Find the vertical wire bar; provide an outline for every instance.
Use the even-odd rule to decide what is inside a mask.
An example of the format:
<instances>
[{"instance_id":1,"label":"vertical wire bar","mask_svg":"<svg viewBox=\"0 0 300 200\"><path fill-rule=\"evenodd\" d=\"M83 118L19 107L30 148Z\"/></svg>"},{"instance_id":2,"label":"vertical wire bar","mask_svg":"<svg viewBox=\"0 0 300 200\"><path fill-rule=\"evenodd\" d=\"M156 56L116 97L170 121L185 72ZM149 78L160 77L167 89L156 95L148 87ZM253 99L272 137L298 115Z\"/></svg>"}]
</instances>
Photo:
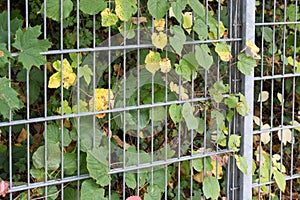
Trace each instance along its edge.
<instances>
[{"instance_id":1,"label":"vertical wire bar","mask_svg":"<svg viewBox=\"0 0 300 200\"><path fill-rule=\"evenodd\" d=\"M274 118L274 93L274 79L272 79L271 82L271 96L270 101L271 99L271 104L270 123L271 129L274 128L273 120ZM275 65L274 67L275 59L274 51L275 49L275 34L276 30L275 25L273 25L272 30L273 31L272 34L272 76L276 75L275 74ZM272 141L273 135L273 131L271 131L270 136L271 140L270 141L270 156L269 154L270 162L270 171L269 175L270 179L269 181L271 181L272 173L272 157L273 151L272 153L273 145L273 139ZM277 21L276 20L276 0L274 0L273 3L273 22ZM271 199L271 184L269 184L269 199Z\"/></svg>"},{"instance_id":2,"label":"vertical wire bar","mask_svg":"<svg viewBox=\"0 0 300 200\"><path fill-rule=\"evenodd\" d=\"M126 133L126 113L125 109L124 109L123 114L124 114L123 121L123 142L125 145L123 145L123 168L126 169ZM125 108L126 108L126 49L125 47L123 51L123 60L124 76L123 74L124 79L124 83L123 87L124 91L123 98L123 108ZM125 200L126 194L126 184L125 186L126 178L126 173L124 169L123 176L123 200ZM123 33L124 39L124 47L127 45L126 42L126 22L123 23L124 29Z\"/></svg>"},{"instance_id":3,"label":"vertical wire bar","mask_svg":"<svg viewBox=\"0 0 300 200\"><path fill-rule=\"evenodd\" d=\"M26 70L26 119L29 120L30 118L30 88L29 90L30 84L30 70ZM27 136L27 148L26 146L27 154L27 184L29 187L30 183L30 136L29 138L30 132L30 125L28 124L26 124ZM29 12L28 7L29 4L28 0L25 0L25 27L27 31L29 24L29 15L28 17ZM30 198L30 189L27 190L28 194L27 199L29 200Z\"/></svg>"},{"instance_id":4,"label":"vertical wire bar","mask_svg":"<svg viewBox=\"0 0 300 200\"><path fill-rule=\"evenodd\" d=\"M150 163L152 164L154 160L153 148L154 146L154 128L154 106L153 108L154 100L154 74L151 73L152 77L151 75L151 104L152 104L151 111L151 149L150 151L151 153L150 160L151 158ZM151 171L150 184L153 185L153 167L151 167ZM154 27L154 20L152 17L152 34L153 34L155 30Z\"/></svg>"},{"instance_id":5,"label":"vertical wire bar","mask_svg":"<svg viewBox=\"0 0 300 200\"><path fill-rule=\"evenodd\" d=\"M12 153L12 127L10 124L9 129L9 156L9 189L10 191L13 187L12 174ZM10 1L11 0L8 0L7 3L7 24L8 34L7 47L9 52L11 52L11 30L10 17L11 13L10 8L11 10ZM8 79L11 80L11 61L9 57L8 64ZM10 108L8 115L9 115L9 120L8 118L9 124L12 120L12 113ZM10 192L10 200L12 200L13 199L12 192ZM9 82L9 87L11 87L11 82Z\"/></svg>"},{"instance_id":6,"label":"vertical wire bar","mask_svg":"<svg viewBox=\"0 0 300 200\"><path fill-rule=\"evenodd\" d=\"M282 75L286 74L285 73L285 69L286 51L286 38L285 40L286 34L286 25L284 24L283 31L283 58L282 71ZM281 127L283 127L284 119L283 121L284 115L284 108L285 84L285 80L286 79L282 78L282 94L281 111ZM282 172L282 163L283 147L283 143L281 140L280 145L280 172ZM286 10L287 4L286 0L284 0L284 22L285 24L286 20ZM282 192L280 189L280 195L279 197L281 200L282 196ZM281 138L283 138L283 130L281 130Z\"/></svg>"},{"instance_id":7,"label":"vertical wire bar","mask_svg":"<svg viewBox=\"0 0 300 200\"><path fill-rule=\"evenodd\" d=\"M206 124L207 118L207 114L208 106L206 106L206 102L204 102L204 136L204 142L203 144L204 152L202 153L206 154L207 148L207 143L206 145L207 139L207 122ZM208 96L207 86L208 88L208 70L205 69L204 72L204 96L206 100ZM209 11L208 6L209 2L210 1L206 0L205 11L205 23L207 27L208 25L208 21ZM203 160L203 169L204 167L203 174L203 179L206 173L206 157L204 157Z\"/></svg>"},{"instance_id":8,"label":"vertical wire bar","mask_svg":"<svg viewBox=\"0 0 300 200\"><path fill-rule=\"evenodd\" d=\"M165 151L164 160L167 161L168 159L168 118L168 106L166 106L165 109L165 132L164 137L165 141L164 143L165 147ZM169 166L165 165L164 170L164 181L165 185L164 186L164 196L165 200L167 200L168 196L168 176L168 167ZM165 102L168 102L168 73L166 73L165 76ZM168 33L168 17L166 17L166 21L165 25L166 33ZM168 46L165 47L166 51L166 57L168 57Z\"/></svg>"},{"instance_id":9,"label":"vertical wire bar","mask_svg":"<svg viewBox=\"0 0 300 200\"><path fill-rule=\"evenodd\" d=\"M232 39L233 31L234 27L233 26L233 7L235 7L232 0L231 0L227 3L229 3L229 27L228 34L230 39ZM226 198L229 199L230 197L230 175L229 175L231 171L230 168L230 156L228 159L226 173ZM231 67L233 63L230 61L228 66L229 66L228 74L229 78L229 80L233 80L232 73L233 68ZM229 92L231 95L232 91L233 85L232 81L229 81ZM231 123L228 123L228 133L231 133ZM232 48L232 42L231 45L231 50Z\"/></svg>"},{"instance_id":10,"label":"vertical wire bar","mask_svg":"<svg viewBox=\"0 0 300 200\"><path fill-rule=\"evenodd\" d=\"M80 122L81 124L81 118L79 117L76 118L77 128L77 176L79 177L81 173L80 172L80 167L81 169L80 162L80 135L81 127ZM79 8L80 8L79 0L77 0L76 3L76 37L77 41L76 44L76 48L79 49L80 47L80 36L79 38L80 32L79 33L80 28ZM79 54L77 54L77 64L78 62L77 69L77 85L78 83L76 95L77 109L77 114L81 113L80 112L80 79L78 75L79 75ZM80 182L78 179L77 184L77 199L80 199ZM95 76L93 76L93 85L95 82ZM93 73L95 74L94 70Z\"/></svg>"},{"instance_id":11,"label":"vertical wire bar","mask_svg":"<svg viewBox=\"0 0 300 200\"><path fill-rule=\"evenodd\" d=\"M261 34L262 32L261 39L261 61L260 71L261 69L260 77L262 77L264 76L263 71L264 73L264 28L266 27L262 26L261 29ZM259 147L259 162L258 179L258 183L261 183L261 176L262 158L262 148L261 150L262 143L262 139L260 136ZM259 104L260 112L260 131L263 125L262 122L262 113L263 113L262 109L263 107L261 99L260 100L260 106ZM262 21L260 22L264 23L264 16L265 4L265 0L263 0L262 5ZM263 88L263 80L261 80L260 83L260 94L262 94ZM260 199L261 192L260 194L261 187L259 185L258 190L258 199Z\"/></svg>"},{"instance_id":12,"label":"vertical wire bar","mask_svg":"<svg viewBox=\"0 0 300 200\"><path fill-rule=\"evenodd\" d=\"M242 79L241 86L241 91L244 95L247 101L249 108L248 115L240 118L240 132L242 136L241 147L241 155L245 157L247 161L248 169L252 170L252 159L253 139L252 132L253 126L252 128L253 116L253 99L254 91L253 93L254 85L254 71L252 70L251 74L247 76L242 76L241 81ZM249 41L254 41L255 35L255 0L244 0L242 5L243 21L243 46L245 46L246 41L251 40ZM252 185L252 175L248 170L248 174L244 174L239 171L240 178L239 183L240 187L240 198L246 200L252 200L252 188L248 186Z\"/></svg>"},{"instance_id":13,"label":"vertical wire bar","mask_svg":"<svg viewBox=\"0 0 300 200\"><path fill-rule=\"evenodd\" d=\"M111 140L112 134L110 134L111 130L111 112L109 112L108 115L108 169L110 172L111 166ZM110 66L112 61L111 60L111 50L109 50L108 55L108 93L110 96L111 86L111 66ZM112 46L111 45L111 26L109 26L108 29L108 47ZM110 179L108 187L108 199L111 199L111 179ZM111 109L113 105L111 105L111 98L109 95L108 102L108 108ZM108 1L108 7L110 11L111 9L111 3L112 2ZM93 72L95 75L95 68L92 70L94 70ZM110 177L112 176L110 175L109 175Z\"/></svg>"},{"instance_id":14,"label":"vertical wire bar","mask_svg":"<svg viewBox=\"0 0 300 200\"><path fill-rule=\"evenodd\" d=\"M97 146L96 145L96 117L97 116L93 115L92 123L93 135L92 141L93 143L93 147ZM95 29L96 20L95 15L92 16L93 20L93 29L92 27L93 35L93 42L92 40L93 49L95 49L96 45L96 27ZM93 70L95 69L96 57L96 53L94 50L92 53L92 64ZM93 88L93 105L93 112L95 112L96 103L95 90L97 88ZM93 72L95 78L96 72L96 71ZM108 92L108 100L109 98L110 92ZM108 138L109 136L109 131L108 133Z\"/></svg>"},{"instance_id":15,"label":"vertical wire bar","mask_svg":"<svg viewBox=\"0 0 300 200\"><path fill-rule=\"evenodd\" d=\"M47 136L48 138L47 125L48 124L45 120L44 125L44 147L45 145L44 152L44 174L44 181L47 182L48 180L48 172L47 174L48 169L48 165L47 158L48 150L47 146L48 146ZM47 93L47 87L48 89L47 82L47 65L48 64L44 65L44 106L44 116L46 119L47 115ZM44 0L44 16L43 14L44 22L44 39L47 39L47 17L46 19L47 13L47 0ZM48 188L49 187L45 186L45 195L47 198L48 194Z\"/></svg>"},{"instance_id":16,"label":"vertical wire bar","mask_svg":"<svg viewBox=\"0 0 300 200\"><path fill-rule=\"evenodd\" d=\"M63 144L64 140L63 136L64 134L64 121L65 120L61 119L61 179L63 179L64 175L64 142ZM63 13L63 9L64 5L63 4L63 0L60 0L60 43L61 51L64 47L63 46L63 19L64 21ZM63 96L64 92L63 91L63 68L64 70L63 61L63 54L61 54L61 115L65 114L64 113L64 105L63 100L64 102ZM62 200L63 200L64 189L64 185L65 184L61 183L61 196Z\"/></svg>"},{"instance_id":17,"label":"vertical wire bar","mask_svg":"<svg viewBox=\"0 0 300 200\"><path fill-rule=\"evenodd\" d=\"M137 31L137 46L138 44L137 53L137 105L139 108L140 104L140 51L139 47L140 43L140 0L138 0L137 3L137 24L138 24ZM136 134L137 140L137 163L139 166L140 162L140 135L139 137L140 129L140 109L138 109L137 112L137 117L138 121L137 126L137 136ZM136 191L137 196L139 196L140 180L139 175L140 177L140 172L138 168L137 170L137 193Z\"/></svg>"}]
</instances>

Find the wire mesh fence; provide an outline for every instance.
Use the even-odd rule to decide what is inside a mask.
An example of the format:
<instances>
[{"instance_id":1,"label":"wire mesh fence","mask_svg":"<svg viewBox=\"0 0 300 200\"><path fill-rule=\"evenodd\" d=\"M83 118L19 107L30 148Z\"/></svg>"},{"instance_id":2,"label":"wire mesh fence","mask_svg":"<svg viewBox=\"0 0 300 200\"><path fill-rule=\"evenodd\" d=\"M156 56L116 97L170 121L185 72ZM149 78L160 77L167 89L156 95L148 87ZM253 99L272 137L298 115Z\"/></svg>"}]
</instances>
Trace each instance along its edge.
<instances>
[{"instance_id":1,"label":"wire mesh fence","mask_svg":"<svg viewBox=\"0 0 300 200\"><path fill-rule=\"evenodd\" d=\"M131 196L138 196L143 199L297 199L299 190L297 165L298 151L297 140L298 128L298 100L299 32L298 1L284 1L260 2L252 0L241 1L193 0L160 1L132 0L128 1L48 0L41 1L29 0L12 2L8 0L0 2L0 176L0 195L5 199L125 199ZM257 53L254 43L246 43L255 40L261 51ZM286 180L283 191L280 180L283 175ZM255 60L259 63L252 73Z\"/></svg>"},{"instance_id":2,"label":"wire mesh fence","mask_svg":"<svg viewBox=\"0 0 300 200\"><path fill-rule=\"evenodd\" d=\"M255 122L253 136L253 143L254 147L253 152L253 195L258 199L274 198L281 199L299 199L299 174L298 170L299 165L298 161L298 126L299 116L298 109L299 105L298 94L299 76L298 72L299 62L299 1L269 1L267 2L261 2L257 5L256 28L256 39L261 49L261 59L259 64L255 71L254 103L255 107L254 118ZM286 181L285 191L281 191L279 186L275 182L277 178L278 171L282 172Z\"/></svg>"}]
</instances>

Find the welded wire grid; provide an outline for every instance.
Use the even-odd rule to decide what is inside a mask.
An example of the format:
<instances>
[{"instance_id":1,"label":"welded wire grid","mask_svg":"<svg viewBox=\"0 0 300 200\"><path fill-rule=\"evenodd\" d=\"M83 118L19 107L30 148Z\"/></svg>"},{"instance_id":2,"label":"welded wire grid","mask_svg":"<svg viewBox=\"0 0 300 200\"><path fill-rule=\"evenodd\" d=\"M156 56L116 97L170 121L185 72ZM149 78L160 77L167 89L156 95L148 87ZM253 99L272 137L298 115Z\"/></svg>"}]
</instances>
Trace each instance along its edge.
<instances>
[{"instance_id":1,"label":"welded wire grid","mask_svg":"<svg viewBox=\"0 0 300 200\"><path fill-rule=\"evenodd\" d=\"M213 140L212 134L207 123L210 119L209 110L206 104L210 103L210 99L208 89L215 81L222 80L230 85L230 93L238 93L240 77L232 62L225 64L226 70L218 61L210 71L201 70L194 72L188 94L189 98L183 101L179 95L175 99L170 97L170 81L177 81L179 88L185 84L183 78L175 74L166 74L159 86L165 89L163 101L156 101L157 96L155 92L157 85L156 76L146 73L143 64L144 50L155 49L146 35L155 31L153 18L152 26L146 29L138 22L133 39L122 38L122 43L118 41L120 35L114 37L112 28L108 27L106 32L99 33L99 16L93 16L89 17L81 14L79 10L79 0L74 1L76 32L76 48L68 48L64 40L67 34L65 25L67 21L63 19L64 1L60 0L60 22L56 23L48 20L46 9L47 1L44 0L44 13L39 17L43 19L43 39L49 39L52 34L59 34L57 44L51 50L42 53L50 63L56 60L63 61L71 53L76 53L78 63L75 71L77 75L76 86L72 91L72 103L78 105L76 110L69 114L64 114L64 102L67 91L63 87L63 73L61 73L61 83L58 102L61 108L60 115L48 110L49 104L55 102L49 100L49 95L47 65L41 67L44 82L43 89L43 112L37 113L30 104L30 89L31 75L29 71L26 72L26 86L25 97L26 119L15 119L11 112L8 121L0 122L0 128L8 132L9 199L16 199L21 192L27 192L27 199L41 198L33 196L39 193L43 193L43 198L70 199L70 185L77 193L71 197L80 199L80 190L82 181L89 178L86 168L84 146L88 143L92 148L104 143L104 148L107 152L106 171L110 180L109 185L105 187L105 194L108 199L114 199L117 192L124 199L131 195L140 195L144 186L141 177L146 173L150 174L149 184L157 184L164 189L163 199L199 199L203 194L199 193L199 182L195 181L195 172L192 164L195 159L204 158L204 169L206 169L206 159L213 157L220 159L232 152L227 149L221 149ZM213 2L207 1L203 2L206 10L206 25L208 21L209 7L213 7L217 17L218 25L218 38L213 40L207 39L203 41L199 41L192 30L189 40L186 42L185 49L194 51L195 45L205 43L213 47L212 43L227 42L231 45L233 56L239 53L242 40L241 31L242 16L240 12L243 7L236 1L230 0L221 6L220 1ZM178 132L171 132L169 126L168 109L171 104L182 104L188 102L197 107L204 122L204 134L199 136L195 131L188 131L183 123L179 123ZM102 111L97 111L94 106L90 111L83 112L80 108L80 101L84 99L84 94L88 93L95 98L96 89L101 81L106 80L105 87L111 91L113 82L117 80L112 78L115 74L114 67L117 62L122 70L121 81L113 98L108 92L108 99L109 109ZM266 82L271 82L270 100L274 102L275 78L282 80L282 92L283 100L288 95L284 93L285 79L290 78L293 82L292 117L295 113L295 87L297 78L295 72L275 74L275 56L273 52L272 75L265 76L262 69L261 76L256 76L255 81L260 83L261 92ZM236 177L240 173L236 169L234 160L229 155L223 178L226 189L222 191L222 196L228 199L240 199L239 189L241 185ZM38 180L32 176L32 138L38 129L43 131L39 144L44 144L44 169L38 172L44 174L42 179ZM60 165L57 170L51 171L51 149L47 148L49 144L49 129L54 123L59 124L60 158ZM73 135L72 140L76 147L74 160L76 164L76 175L67 175L65 166L67 146L62 145L66 142L65 134ZM81 45L81 31L87 18L93 21L90 30L94 39L90 45ZM87 87L79 77L79 68L84 62L88 64L94 75L91 81L91 86ZM26 174L15 183L16 177L21 170L13 164L18 161L13 159L20 150L25 156L23 161L26 165ZM281 116L282 121L278 125L269 121L272 131L291 129L294 136L296 124L293 116L291 125L285 124ZM220 37L221 9L228 9L227 37ZM16 136L22 127L28 132L26 143L19 148L15 147ZM12 2L8 0L6 3L8 15L8 50L11 51L10 16L13 11ZM29 0L24 0L24 16L26 29L31 24L29 17ZM286 20L279 25L275 21L268 24L258 23L257 27L262 29L262 36L264 32L263 27L268 26L274 29L279 26L287 27ZM156 117L164 117L160 123L150 120L142 127L144 113L150 111L152 119ZM228 124L228 134L239 133L238 120L234 118L232 124ZM137 190L130 190L126 183L133 173L137 180ZM292 162L287 171L290 180L298 177L294 173L293 150L290 154ZM157 134L161 134L163 144L161 149L155 149L154 138L157 138ZM13 79L14 63L8 63L8 78ZM145 96L143 88L146 84L150 93L148 102L141 101ZM137 23L141 18L141 12L143 4L138 0ZM129 123L129 113L138 119L134 127ZM64 127L70 121L78 126L72 131ZM123 36L129 34L126 24L130 22L123 22ZM59 26L59 33L53 33L48 29L52 26ZM136 146L136 151L131 154L126 143ZM157 109L164 109L164 116L154 116ZM135 95L136 104L130 104L129 99L130 95ZM107 115L106 121L99 121L96 115ZM164 50L166 58L170 55L171 48L167 46ZM80 65L80 54L88 55L85 61ZM151 145L146 147L142 145L144 139L150 140ZM272 119L275 115L274 106L272 102L270 112ZM262 110L264 103L260 102L260 119L264 118ZM112 127L117 125L120 129L119 133L112 132ZM286 146L281 143L281 165L283 158L283 151ZM168 13L165 18L166 22L165 29L169 32L168 19ZM272 44L276 44L275 30L272 38ZM170 190L175 189L177 193L170 197ZM260 130L254 131L254 136L264 132ZM258 182L254 187L274 182L265 183ZM58 190L58 194L52 194L54 187ZM116 143L115 136L120 139L121 144ZM114 8L113 2L108 2L109 7ZM175 173L174 177L169 177L170 171ZM191 172L184 172L185 167L189 168ZM216 162L216 174L218 174L218 162ZM296 42L296 26L293 24L295 35ZM135 62L128 63L133 56ZM161 157L154 156L161 151ZM284 44L281 52L286 52ZM18 56L18 52L14 52L12 56ZM288 186L292 190L292 180ZM284 107L282 103L281 110L283 115ZM176 180L170 184L170 178ZM175 152L172 156L168 156L171 152ZM274 154L271 150L270 157ZM63 72L63 64L60 71ZM133 161L129 165L128 160ZM272 142L270 147L272 151Z\"/></svg>"},{"instance_id":2,"label":"welded wire grid","mask_svg":"<svg viewBox=\"0 0 300 200\"><path fill-rule=\"evenodd\" d=\"M253 196L257 199L268 199L272 198L281 199L299 199L299 122L299 66L297 67L299 59L299 1L275 1L262 1L256 5L256 44L258 44L261 50L261 58L258 66L255 70L254 105L254 115L257 121L254 123L253 142L253 163L255 170L253 173ZM275 181L274 170L281 172L284 176L286 183L285 191L281 191Z\"/></svg>"}]
</instances>

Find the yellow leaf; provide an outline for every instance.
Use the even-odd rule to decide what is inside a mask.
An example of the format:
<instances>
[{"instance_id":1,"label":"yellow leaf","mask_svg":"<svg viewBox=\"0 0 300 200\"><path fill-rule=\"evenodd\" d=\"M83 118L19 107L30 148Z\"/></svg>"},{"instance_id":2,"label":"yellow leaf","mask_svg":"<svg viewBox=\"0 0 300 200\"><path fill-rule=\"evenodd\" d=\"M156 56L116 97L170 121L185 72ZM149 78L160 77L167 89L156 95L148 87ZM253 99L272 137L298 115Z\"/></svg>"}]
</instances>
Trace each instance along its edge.
<instances>
[{"instance_id":1,"label":"yellow leaf","mask_svg":"<svg viewBox=\"0 0 300 200\"><path fill-rule=\"evenodd\" d=\"M4 57L4 52L2 51L0 51L0 57Z\"/></svg>"},{"instance_id":2,"label":"yellow leaf","mask_svg":"<svg viewBox=\"0 0 300 200\"><path fill-rule=\"evenodd\" d=\"M170 19L171 17L175 17L175 15L172 7L170 7L169 10L169 15Z\"/></svg>"},{"instance_id":3,"label":"yellow leaf","mask_svg":"<svg viewBox=\"0 0 300 200\"><path fill-rule=\"evenodd\" d=\"M292 133L290 129L282 129L284 130L279 130L278 133L278 137L281 142L282 140L282 142L285 146L287 142L292 143Z\"/></svg>"},{"instance_id":4,"label":"yellow leaf","mask_svg":"<svg viewBox=\"0 0 300 200\"><path fill-rule=\"evenodd\" d=\"M157 52L152 51L150 50L145 59L146 69L153 74L160 69L160 65L159 63L161 60L160 54Z\"/></svg>"},{"instance_id":5,"label":"yellow leaf","mask_svg":"<svg viewBox=\"0 0 300 200\"><path fill-rule=\"evenodd\" d=\"M256 125L260 126L260 122L261 122L260 118L256 116L253 116L253 119Z\"/></svg>"},{"instance_id":6,"label":"yellow leaf","mask_svg":"<svg viewBox=\"0 0 300 200\"><path fill-rule=\"evenodd\" d=\"M60 82L60 72L58 72L54 73L54 74L50 76L48 86L48 88L57 88L59 87L61 83Z\"/></svg>"},{"instance_id":7,"label":"yellow leaf","mask_svg":"<svg viewBox=\"0 0 300 200\"><path fill-rule=\"evenodd\" d=\"M214 176L218 178L216 179L221 179L223 174L222 167L218 162L218 170L217 169L217 162L216 160L212 160L211 163L213 167L213 170L211 171ZM217 170L218 171L218 175L217 172Z\"/></svg>"},{"instance_id":8,"label":"yellow leaf","mask_svg":"<svg viewBox=\"0 0 300 200\"><path fill-rule=\"evenodd\" d=\"M110 106L113 107L113 102L114 104L113 98L114 100L114 95L112 91L110 89L110 96L108 96L109 89L100 88L96 88L98 89L95 89L95 110L98 111L107 110L109 107L109 99L110 101ZM90 111L91 110L93 110L94 106L93 101L94 103L94 99L92 98L89 102ZM96 117L99 118L104 118L106 114L104 113L102 114L97 114Z\"/></svg>"},{"instance_id":9,"label":"yellow leaf","mask_svg":"<svg viewBox=\"0 0 300 200\"><path fill-rule=\"evenodd\" d=\"M158 33L153 33L151 37L152 41L152 43L155 47L160 49L163 50L163 49L167 44L167 34L163 33L164 32L160 32Z\"/></svg>"},{"instance_id":10,"label":"yellow leaf","mask_svg":"<svg viewBox=\"0 0 300 200\"><path fill-rule=\"evenodd\" d=\"M183 24L182 24L184 29L190 34L190 33L192 29L193 23L192 15L193 17L192 12L184 12L186 13L182 14L183 18Z\"/></svg>"},{"instance_id":11,"label":"yellow leaf","mask_svg":"<svg viewBox=\"0 0 300 200\"><path fill-rule=\"evenodd\" d=\"M21 143L27 139L27 130L23 128L22 129L17 139L17 142L20 143Z\"/></svg>"},{"instance_id":12,"label":"yellow leaf","mask_svg":"<svg viewBox=\"0 0 300 200\"><path fill-rule=\"evenodd\" d=\"M195 174L194 173L193 178L194 180L199 183L202 183L204 178L203 173L203 171L200 172Z\"/></svg>"},{"instance_id":13,"label":"yellow leaf","mask_svg":"<svg viewBox=\"0 0 300 200\"><path fill-rule=\"evenodd\" d=\"M265 133L261 133L261 139L264 144L268 144L270 141L270 132L263 132Z\"/></svg>"},{"instance_id":14,"label":"yellow leaf","mask_svg":"<svg viewBox=\"0 0 300 200\"><path fill-rule=\"evenodd\" d=\"M180 87L180 91L179 90L179 86L172 81L169 86L170 86L170 90L173 92L174 92L179 95L182 100L188 100L189 98L188 93L187 95L187 90L182 86ZM180 92L180 94L178 93Z\"/></svg>"},{"instance_id":15,"label":"yellow leaf","mask_svg":"<svg viewBox=\"0 0 300 200\"><path fill-rule=\"evenodd\" d=\"M294 125L298 125L300 123L298 121L294 121ZM295 127L297 128L293 128L296 130L300 132L300 127ZM291 120L290 122L291 126L293 123Z\"/></svg>"},{"instance_id":16,"label":"yellow leaf","mask_svg":"<svg viewBox=\"0 0 300 200\"><path fill-rule=\"evenodd\" d=\"M282 94L281 93L277 93L277 97L280 102L280 105L282 105L283 101Z\"/></svg>"},{"instance_id":17,"label":"yellow leaf","mask_svg":"<svg viewBox=\"0 0 300 200\"><path fill-rule=\"evenodd\" d=\"M254 42L249 40L249 41L246 42L246 54L249 56L251 56L257 59L261 58L260 57L258 54L258 53L260 50L255 44Z\"/></svg>"},{"instance_id":18,"label":"yellow leaf","mask_svg":"<svg viewBox=\"0 0 300 200\"><path fill-rule=\"evenodd\" d=\"M270 132L263 132L265 133L261 133L261 139L264 144L268 144L270 141ZM263 130L270 129L271 128L269 124L264 124L261 129Z\"/></svg>"},{"instance_id":19,"label":"yellow leaf","mask_svg":"<svg viewBox=\"0 0 300 200\"><path fill-rule=\"evenodd\" d=\"M269 92L267 91L262 91L262 93L260 93L258 97L258 101L256 102L261 102L259 101L263 102L267 101L269 97Z\"/></svg>"},{"instance_id":20,"label":"yellow leaf","mask_svg":"<svg viewBox=\"0 0 300 200\"><path fill-rule=\"evenodd\" d=\"M222 21L221 20L219 24L220 32L220 38L223 37L224 34L227 29L225 27ZM218 39L218 35L216 35L212 32L209 32L209 39L215 40Z\"/></svg>"},{"instance_id":21,"label":"yellow leaf","mask_svg":"<svg viewBox=\"0 0 300 200\"><path fill-rule=\"evenodd\" d=\"M155 27L157 31L163 31L165 28L165 19L163 18L162 17L159 21L155 20L154 21L154 27Z\"/></svg>"},{"instance_id":22,"label":"yellow leaf","mask_svg":"<svg viewBox=\"0 0 300 200\"><path fill-rule=\"evenodd\" d=\"M230 61L232 57L231 53L231 49L230 45L229 45L224 42L220 42L222 43L217 43L216 48L215 46L215 51L217 52L220 57L221 60L226 62Z\"/></svg>"},{"instance_id":23,"label":"yellow leaf","mask_svg":"<svg viewBox=\"0 0 300 200\"><path fill-rule=\"evenodd\" d=\"M63 62L62 66L63 68L62 72L63 74L63 82L64 88L68 89L71 86L75 85L76 81L76 74L74 73L72 68L70 64L67 59L64 59ZM61 61L58 60L53 63L53 67L57 72L55 73L51 76L50 77L48 85L48 88L58 88L61 84Z\"/></svg>"},{"instance_id":24,"label":"yellow leaf","mask_svg":"<svg viewBox=\"0 0 300 200\"><path fill-rule=\"evenodd\" d=\"M288 63L292 66L294 66L295 64L296 69L296 73L300 73L300 61L299 63L296 59L295 62L296 62L294 65L294 60L290 55L287 59Z\"/></svg>"},{"instance_id":25,"label":"yellow leaf","mask_svg":"<svg viewBox=\"0 0 300 200\"><path fill-rule=\"evenodd\" d=\"M162 59L161 59L160 63L159 63L161 71L161 72L166 73L168 73L171 69L171 62L168 58L164 58Z\"/></svg>"},{"instance_id":26,"label":"yellow leaf","mask_svg":"<svg viewBox=\"0 0 300 200\"><path fill-rule=\"evenodd\" d=\"M131 17L130 20L132 23L136 25L140 23L144 23L147 22L147 18L145 17L139 17L139 21L138 23L138 18L136 17Z\"/></svg>"}]
</instances>

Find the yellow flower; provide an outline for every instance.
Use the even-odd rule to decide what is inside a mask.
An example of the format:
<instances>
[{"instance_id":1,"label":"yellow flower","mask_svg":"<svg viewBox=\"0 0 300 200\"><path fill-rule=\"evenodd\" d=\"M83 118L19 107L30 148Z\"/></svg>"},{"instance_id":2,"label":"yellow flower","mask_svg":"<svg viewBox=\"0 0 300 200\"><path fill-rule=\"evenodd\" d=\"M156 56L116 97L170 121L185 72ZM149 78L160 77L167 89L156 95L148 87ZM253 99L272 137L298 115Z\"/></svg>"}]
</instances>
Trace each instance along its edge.
<instances>
[{"instance_id":1,"label":"yellow flower","mask_svg":"<svg viewBox=\"0 0 300 200\"><path fill-rule=\"evenodd\" d=\"M75 85L76 79L76 74L74 73L72 68L70 64L67 59L64 59L63 62L63 71L62 69L63 77L63 87L67 89L71 86ZM57 72L52 75L49 80L48 87L49 88L56 88L60 87L61 83L61 72L60 74L61 61L58 60L53 63L53 67Z\"/></svg>"},{"instance_id":2,"label":"yellow flower","mask_svg":"<svg viewBox=\"0 0 300 200\"><path fill-rule=\"evenodd\" d=\"M112 107L114 102L113 99L114 99L114 95L112 91L110 89L110 95L108 98L108 89L101 88L97 88L95 91L95 110L98 111L107 110L109 106L108 103L110 99L110 106ZM90 110L93 110L94 106L93 101L94 103L94 98L92 98L89 102L89 106ZM104 118L106 114L104 113L100 114L97 114L96 117L99 118Z\"/></svg>"}]
</instances>

